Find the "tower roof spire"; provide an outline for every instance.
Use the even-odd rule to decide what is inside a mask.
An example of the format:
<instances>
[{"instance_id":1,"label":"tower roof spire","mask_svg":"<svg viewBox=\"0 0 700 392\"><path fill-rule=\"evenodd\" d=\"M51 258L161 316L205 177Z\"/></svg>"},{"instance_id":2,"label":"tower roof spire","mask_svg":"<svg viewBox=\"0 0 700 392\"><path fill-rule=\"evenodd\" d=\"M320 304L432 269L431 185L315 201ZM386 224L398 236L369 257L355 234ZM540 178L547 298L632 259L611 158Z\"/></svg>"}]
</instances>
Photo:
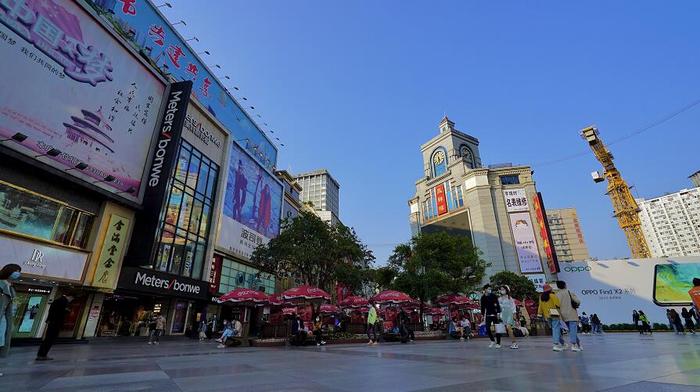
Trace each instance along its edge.
<instances>
[{"instance_id":1,"label":"tower roof spire","mask_svg":"<svg viewBox=\"0 0 700 392\"><path fill-rule=\"evenodd\" d=\"M454 129L454 122L450 121L446 114L444 116L440 122L439 126L440 130L440 133L442 133L455 130Z\"/></svg>"}]
</instances>

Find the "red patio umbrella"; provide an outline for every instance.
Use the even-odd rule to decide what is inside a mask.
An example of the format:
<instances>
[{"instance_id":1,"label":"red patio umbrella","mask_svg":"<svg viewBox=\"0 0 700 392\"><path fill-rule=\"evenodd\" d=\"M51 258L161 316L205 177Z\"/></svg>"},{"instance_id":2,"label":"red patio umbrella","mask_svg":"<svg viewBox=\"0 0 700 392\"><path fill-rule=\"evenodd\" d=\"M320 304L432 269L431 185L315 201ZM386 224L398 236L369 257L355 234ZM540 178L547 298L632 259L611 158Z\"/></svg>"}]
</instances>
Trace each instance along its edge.
<instances>
[{"instance_id":1,"label":"red patio umbrella","mask_svg":"<svg viewBox=\"0 0 700 392\"><path fill-rule=\"evenodd\" d=\"M330 295L322 289L315 287L307 285L303 285L288 290L282 293L282 299L287 300L330 300Z\"/></svg>"},{"instance_id":2,"label":"red patio umbrella","mask_svg":"<svg viewBox=\"0 0 700 392\"><path fill-rule=\"evenodd\" d=\"M348 297L347 297L339 303L339 306L347 308L356 308L365 307L369 304L368 300L362 297L358 296L350 296Z\"/></svg>"},{"instance_id":3,"label":"red patio umbrella","mask_svg":"<svg viewBox=\"0 0 700 392\"><path fill-rule=\"evenodd\" d=\"M443 309L434 307L435 308L431 308L426 311L426 314L434 316L443 316L445 313Z\"/></svg>"},{"instance_id":4,"label":"red patio umbrella","mask_svg":"<svg viewBox=\"0 0 700 392\"><path fill-rule=\"evenodd\" d=\"M399 291L391 290L387 290L379 293L372 297L371 299L375 302L379 304L402 304L409 303L413 301L411 297L407 294Z\"/></svg>"},{"instance_id":5,"label":"red patio umbrella","mask_svg":"<svg viewBox=\"0 0 700 392\"><path fill-rule=\"evenodd\" d=\"M437 303L441 305L464 305L468 304L471 300L467 297L456 294L449 294L438 297Z\"/></svg>"},{"instance_id":6,"label":"red patio umbrella","mask_svg":"<svg viewBox=\"0 0 700 392\"><path fill-rule=\"evenodd\" d=\"M255 290L244 288L237 288L216 299L216 302L220 303L224 303L228 302L233 303L244 305L260 305L268 303L269 297L265 293Z\"/></svg>"},{"instance_id":7,"label":"red patio umbrella","mask_svg":"<svg viewBox=\"0 0 700 392\"><path fill-rule=\"evenodd\" d=\"M338 313L339 309L338 306L331 304L322 304L320 307L320 312L323 314L329 314Z\"/></svg>"},{"instance_id":8,"label":"red patio umbrella","mask_svg":"<svg viewBox=\"0 0 700 392\"><path fill-rule=\"evenodd\" d=\"M284 304L284 302L281 296L281 294L277 293L279 294L272 294L268 295L268 300L270 305L275 306L280 306Z\"/></svg>"}]
</instances>

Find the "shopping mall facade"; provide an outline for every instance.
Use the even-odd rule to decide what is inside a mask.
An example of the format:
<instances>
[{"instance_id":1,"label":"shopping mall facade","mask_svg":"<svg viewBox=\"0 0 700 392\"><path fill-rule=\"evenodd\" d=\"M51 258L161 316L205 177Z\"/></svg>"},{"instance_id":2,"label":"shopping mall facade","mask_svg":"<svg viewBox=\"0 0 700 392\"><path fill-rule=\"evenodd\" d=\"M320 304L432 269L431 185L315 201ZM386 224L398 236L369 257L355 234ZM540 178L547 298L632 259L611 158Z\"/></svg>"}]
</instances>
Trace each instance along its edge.
<instances>
[{"instance_id":1,"label":"shopping mall facade","mask_svg":"<svg viewBox=\"0 0 700 392\"><path fill-rule=\"evenodd\" d=\"M32 2L16 2L23 13L5 11L0 19L0 55L4 68L14 77L0 93L0 266L12 262L22 266L22 279L15 284L18 294L13 336L17 338L41 338L50 302L64 292L75 297L60 336L73 338L146 334L148 318L157 313L167 316L167 334L184 334L203 318L221 315L222 309L211 298L240 285L274 292L276 280L250 263L252 249L279 234L284 184L273 174L277 159L276 147L150 1L138 2L130 9L115 1L85 1L51 0L49 5ZM30 83L43 85L43 90L23 88ZM76 27L64 26L59 20L74 20ZM87 46L95 58L84 60Z\"/></svg>"}]
</instances>

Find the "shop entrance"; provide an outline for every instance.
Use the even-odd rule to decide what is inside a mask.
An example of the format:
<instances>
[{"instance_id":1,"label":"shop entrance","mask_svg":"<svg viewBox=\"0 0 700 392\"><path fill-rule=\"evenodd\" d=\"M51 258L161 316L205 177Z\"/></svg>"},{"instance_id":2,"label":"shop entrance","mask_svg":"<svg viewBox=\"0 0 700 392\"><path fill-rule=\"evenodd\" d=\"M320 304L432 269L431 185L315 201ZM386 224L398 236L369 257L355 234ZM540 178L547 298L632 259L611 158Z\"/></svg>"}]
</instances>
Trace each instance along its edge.
<instances>
[{"instance_id":1,"label":"shop entrance","mask_svg":"<svg viewBox=\"0 0 700 392\"><path fill-rule=\"evenodd\" d=\"M12 335L13 338L26 338L35 337L38 332L41 322L43 313L46 311L50 289L48 288L28 288L24 290L18 285L15 299L16 311L14 318L14 329Z\"/></svg>"},{"instance_id":2,"label":"shop entrance","mask_svg":"<svg viewBox=\"0 0 700 392\"><path fill-rule=\"evenodd\" d=\"M97 336L148 336L148 325L151 318L156 314L168 315L168 309L169 299L162 297L138 296L121 295L115 294L105 298L100 318L98 325Z\"/></svg>"}]
</instances>

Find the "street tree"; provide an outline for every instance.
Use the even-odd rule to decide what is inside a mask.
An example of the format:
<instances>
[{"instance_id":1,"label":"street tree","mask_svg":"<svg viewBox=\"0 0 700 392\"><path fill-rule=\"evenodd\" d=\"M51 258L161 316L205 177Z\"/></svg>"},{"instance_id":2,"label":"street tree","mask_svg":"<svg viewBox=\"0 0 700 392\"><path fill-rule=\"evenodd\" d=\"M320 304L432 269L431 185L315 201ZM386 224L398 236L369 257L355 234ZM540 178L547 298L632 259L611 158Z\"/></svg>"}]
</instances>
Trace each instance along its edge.
<instances>
[{"instance_id":1,"label":"street tree","mask_svg":"<svg viewBox=\"0 0 700 392\"><path fill-rule=\"evenodd\" d=\"M405 292L415 298L420 299L422 303L443 294L452 293L468 292L478 287L484 275L487 263L480 258L478 250L473 245L470 238L462 236L455 236L442 232L416 235L407 243L399 244L394 250L388 261L388 267L396 272L391 286L395 289Z\"/></svg>"},{"instance_id":2,"label":"street tree","mask_svg":"<svg viewBox=\"0 0 700 392\"><path fill-rule=\"evenodd\" d=\"M311 212L303 211L292 220L285 220L280 235L272 239L266 244L261 245L253 252L252 261L259 264L262 269L270 272L279 278L294 277L301 279L304 283L329 290L335 282L341 279L350 279L352 285L361 284L362 278L361 268L372 263L374 259L372 252L359 240L354 230L341 224L331 226Z\"/></svg>"},{"instance_id":3,"label":"street tree","mask_svg":"<svg viewBox=\"0 0 700 392\"><path fill-rule=\"evenodd\" d=\"M521 300L524 298L537 299L537 293L533 282L526 277L509 271L502 271L490 276L490 282L493 287L494 285L494 290L498 287L506 285L510 287L511 297Z\"/></svg>"}]
</instances>

